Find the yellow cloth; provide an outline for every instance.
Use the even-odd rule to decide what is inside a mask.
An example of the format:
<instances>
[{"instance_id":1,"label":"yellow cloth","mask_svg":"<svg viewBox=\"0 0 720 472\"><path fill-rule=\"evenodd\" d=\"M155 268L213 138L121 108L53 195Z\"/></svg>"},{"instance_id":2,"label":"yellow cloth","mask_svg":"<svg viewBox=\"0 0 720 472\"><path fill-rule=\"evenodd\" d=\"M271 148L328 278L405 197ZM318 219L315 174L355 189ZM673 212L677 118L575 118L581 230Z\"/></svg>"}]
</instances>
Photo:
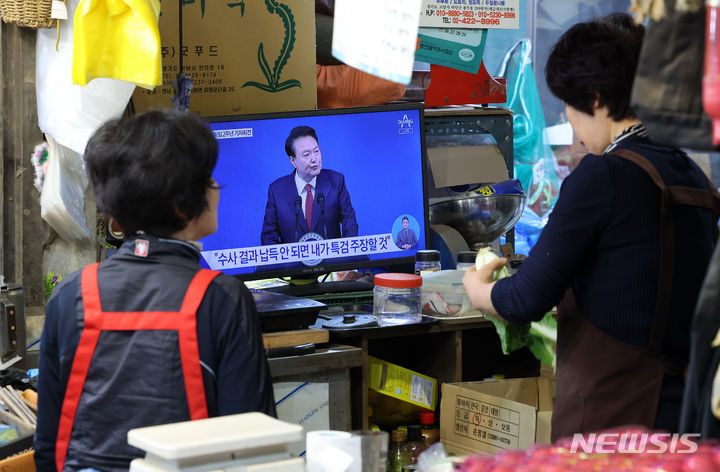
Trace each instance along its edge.
<instances>
[{"instance_id":1,"label":"yellow cloth","mask_svg":"<svg viewBox=\"0 0 720 472\"><path fill-rule=\"evenodd\" d=\"M85 86L92 79L100 77L119 79L148 88L162 83L161 45L158 24L160 9L159 0L80 0L74 18L73 83Z\"/></svg>"}]
</instances>

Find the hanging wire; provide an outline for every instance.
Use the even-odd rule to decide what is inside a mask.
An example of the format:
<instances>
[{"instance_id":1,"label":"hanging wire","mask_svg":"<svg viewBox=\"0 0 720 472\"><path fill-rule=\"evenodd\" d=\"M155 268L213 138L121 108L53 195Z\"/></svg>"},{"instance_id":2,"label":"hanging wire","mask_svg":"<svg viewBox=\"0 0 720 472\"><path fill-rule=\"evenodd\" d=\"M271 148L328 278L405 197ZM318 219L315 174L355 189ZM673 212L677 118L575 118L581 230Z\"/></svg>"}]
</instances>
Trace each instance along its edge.
<instances>
[{"instance_id":1,"label":"hanging wire","mask_svg":"<svg viewBox=\"0 0 720 472\"><path fill-rule=\"evenodd\" d=\"M179 6L179 23L178 27L179 37L179 71L175 80L171 82L174 92L172 99L173 108L183 112L188 110L190 102L190 97L193 85L193 79L188 75L184 73L183 60L184 51L183 40L183 0L178 0Z\"/></svg>"},{"instance_id":2,"label":"hanging wire","mask_svg":"<svg viewBox=\"0 0 720 472\"><path fill-rule=\"evenodd\" d=\"M179 65L179 72L182 73L183 71L183 44L184 46L183 39L183 0L179 0L179 11L178 15L179 21L178 29L179 37L179 46L180 50Z\"/></svg>"}]
</instances>

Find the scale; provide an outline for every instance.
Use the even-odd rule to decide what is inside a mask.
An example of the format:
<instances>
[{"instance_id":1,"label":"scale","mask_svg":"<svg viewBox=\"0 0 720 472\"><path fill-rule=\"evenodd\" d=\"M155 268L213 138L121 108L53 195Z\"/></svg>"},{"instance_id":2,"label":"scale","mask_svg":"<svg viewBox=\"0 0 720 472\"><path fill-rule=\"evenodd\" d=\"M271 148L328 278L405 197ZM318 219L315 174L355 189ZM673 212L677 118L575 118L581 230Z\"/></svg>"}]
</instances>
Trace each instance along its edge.
<instances>
[{"instance_id":1,"label":"scale","mask_svg":"<svg viewBox=\"0 0 720 472\"><path fill-rule=\"evenodd\" d=\"M432 226L436 231L440 230L446 235L451 231L456 232L473 252L494 244L500 236L508 232L521 217L525 202L525 195L508 194L494 194L486 195L463 196L430 205L429 213Z\"/></svg>"},{"instance_id":2,"label":"scale","mask_svg":"<svg viewBox=\"0 0 720 472\"><path fill-rule=\"evenodd\" d=\"M130 472L198 472L223 471L263 472L305 472L305 458L290 456L288 445L304 439L305 435L302 426L281 421L259 412L254 412L132 429L128 433L128 444L146 452L145 457L134 459L130 466Z\"/></svg>"},{"instance_id":3,"label":"scale","mask_svg":"<svg viewBox=\"0 0 720 472\"><path fill-rule=\"evenodd\" d=\"M482 247L491 246L497 254L501 254L499 237L506 233L512 249L514 241L512 229L523 212L525 195L482 195L473 192L486 185L513 178L513 120L511 111L503 108L468 107L425 109L425 133L428 161L428 199L430 227L430 248L440 250L442 269L456 269L457 254L464 251L476 251Z\"/></svg>"}]
</instances>

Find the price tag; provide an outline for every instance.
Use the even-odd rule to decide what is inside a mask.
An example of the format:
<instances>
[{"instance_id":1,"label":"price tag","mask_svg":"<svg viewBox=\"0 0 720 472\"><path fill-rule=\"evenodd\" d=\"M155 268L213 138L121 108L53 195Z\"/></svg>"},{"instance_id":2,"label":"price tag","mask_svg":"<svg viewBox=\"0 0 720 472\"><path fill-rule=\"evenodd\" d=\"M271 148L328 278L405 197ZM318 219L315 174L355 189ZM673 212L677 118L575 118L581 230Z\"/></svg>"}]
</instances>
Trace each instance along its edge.
<instances>
[{"instance_id":1,"label":"price tag","mask_svg":"<svg viewBox=\"0 0 720 472\"><path fill-rule=\"evenodd\" d=\"M51 6L51 18L61 20L68 20L68 15L67 8L65 2L60 0L53 0Z\"/></svg>"}]
</instances>

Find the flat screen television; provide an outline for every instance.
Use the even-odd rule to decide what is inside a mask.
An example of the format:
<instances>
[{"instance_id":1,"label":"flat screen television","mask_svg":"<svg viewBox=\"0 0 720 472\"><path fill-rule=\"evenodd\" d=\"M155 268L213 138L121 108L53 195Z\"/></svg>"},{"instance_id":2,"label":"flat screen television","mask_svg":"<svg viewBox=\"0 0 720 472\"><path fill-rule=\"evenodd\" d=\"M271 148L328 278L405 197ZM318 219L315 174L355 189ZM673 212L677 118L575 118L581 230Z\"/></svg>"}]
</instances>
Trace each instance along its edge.
<instances>
[{"instance_id":1,"label":"flat screen television","mask_svg":"<svg viewBox=\"0 0 720 472\"><path fill-rule=\"evenodd\" d=\"M277 277L309 278L335 271L407 264L413 261L416 251L426 248L428 238L423 123L421 104L390 104L376 107L332 109L212 118L208 120L219 144L219 158L213 175L221 187L217 232L203 239L202 265L246 280ZM306 180L311 182L309 201Z\"/></svg>"}]
</instances>

